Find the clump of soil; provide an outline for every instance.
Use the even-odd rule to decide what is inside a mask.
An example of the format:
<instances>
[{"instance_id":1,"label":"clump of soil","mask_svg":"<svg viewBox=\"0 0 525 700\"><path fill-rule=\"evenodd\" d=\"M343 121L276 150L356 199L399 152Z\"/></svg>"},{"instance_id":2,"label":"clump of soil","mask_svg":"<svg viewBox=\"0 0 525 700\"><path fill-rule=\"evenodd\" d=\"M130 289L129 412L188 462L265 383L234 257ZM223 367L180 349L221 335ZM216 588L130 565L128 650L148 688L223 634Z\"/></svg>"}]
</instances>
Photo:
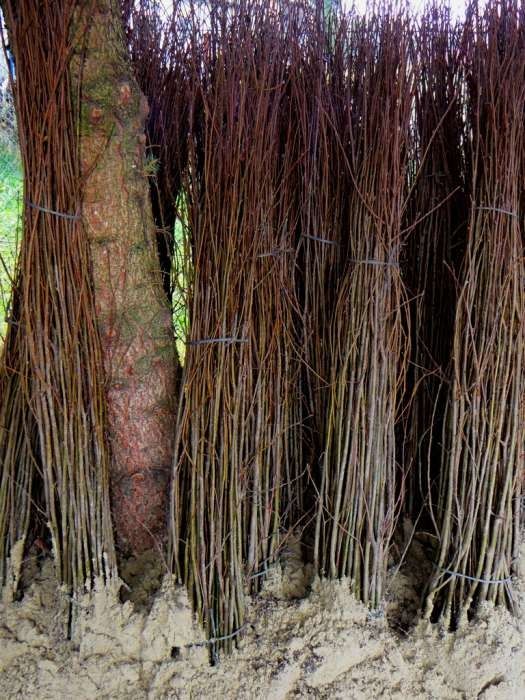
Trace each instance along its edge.
<instances>
[{"instance_id":1,"label":"clump of soil","mask_svg":"<svg viewBox=\"0 0 525 700\"><path fill-rule=\"evenodd\" d=\"M155 550L149 550L141 554L124 559L119 564L119 572L123 584L120 593L121 602L131 601L135 609L149 611L157 593L160 589L167 570L167 565Z\"/></svg>"},{"instance_id":2,"label":"clump of soil","mask_svg":"<svg viewBox=\"0 0 525 700\"><path fill-rule=\"evenodd\" d=\"M289 698L428 698L500 700L525 696L525 634L521 620L489 605L481 606L476 620L451 633L422 621L416 623L423 564L416 559L424 554L425 545L416 539L402 566L393 572L383 615L372 614L352 596L348 581L312 581L310 568L303 566L291 544L289 557L271 572L259 596L250 603L247 630L237 651L211 668L203 633L193 618L185 591L165 574L159 590L151 596L153 573L145 579L147 591L140 594L137 562L132 598L122 604L120 581L72 601L57 589L51 558L43 561L21 601L3 602L0 611L0 696L4 698L29 697L57 699L66 698L268 698L274 700ZM72 641L65 641L69 610L74 611ZM151 599L151 605L142 605L146 593Z\"/></svg>"}]
</instances>

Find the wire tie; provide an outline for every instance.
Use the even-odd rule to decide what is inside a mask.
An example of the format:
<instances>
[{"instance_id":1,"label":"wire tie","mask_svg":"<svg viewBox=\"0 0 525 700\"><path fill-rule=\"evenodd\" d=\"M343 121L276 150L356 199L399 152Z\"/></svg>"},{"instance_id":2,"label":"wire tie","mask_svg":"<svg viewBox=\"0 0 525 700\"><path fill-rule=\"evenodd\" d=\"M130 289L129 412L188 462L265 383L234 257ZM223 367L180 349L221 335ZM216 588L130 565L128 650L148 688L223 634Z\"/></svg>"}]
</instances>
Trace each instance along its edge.
<instances>
[{"instance_id":1,"label":"wire tie","mask_svg":"<svg viewBox=\"0 0 525 700\"><path fill-rule=\"evenodd\" d=\"M248 626L245 624L230 634L218 637L213 637L207 640L200 642L196 642L185 645L185 648L204 647L202 646L213 645L219 642L224 641L235 638L237 636Z\"/></svg>"},{"instance_id":2,"label":"wire tie","mask_svg":"<svg viewBox=\"0 0 525 700\"><path fill-rule=\"evenodd\" d=\"M82 217L78 214L73 214L61 212L45 207L36 204L29 201L30 200L25 200L27 205L31 208L44 213L48 213L58 217L70 220L78 220Z\"/></svg>"},{"instance_id":3,"label":"wire tie","mask_svg":"<svg viewBox=\"0 0 525 700\"><path fill-rule=\"evenodd\" d=\"M502 579L484 579L475 577L448 569L435 565L444 572L448 574L453 577L466 579L475 582L485 584L504 584L511 583L512 579L510 577Z\"/></svg>"},{"instance_id":4,"label":"wire tie","mask_svg":"<svg viewBox=\"0 0 525 700\"><path fill-rule=\"evenodd\" d=\"M477 208L478 210L491 211L506 214L510 216L517 217L517 215L515 212L502 208L494 207L482 206L478 206Z\"/></svg>"},{"instance_id":5,"label":"wire tie","mask_svg":"<svg viewBox=\"0 0 525 700\"><path fill-rule=\"evenodd\" d=\"M350 262L354 264L362 264L379 266L383 266L399 268L399 263L397 262L383 261L375 259L350 259Z\"/></svg>"},{"instance_id":6,"label":"wire tie","mask_svg":"<svg viewBox=\"0 0 525 700\"><path fill-rule=\"evenodd\" d=\"M264 569L262 570L249 576L249 580L252 580L263 576L267 574L268 574L268 569Z\"/></svg>"},{"instance_id":7,"label":"wire tie","mask_svg":"<svg viewBox=\"0 0 525 700\"><path fill-rule=\"evenodd\" d=\"M270 569L269 565L276 563L275 557L270 557L262 562L262 568L257 572L251 575L247 578L250 580L257 578L269 573Z\"/></svg>"},{"instance_id":8,"label":"wire tie","mask_svg":"<svg viewBox=\"0 0 525 700\"><path fill-rule=\"evenodd\" d=\"M280 249L278 248L270 252L259 254L258 253L257 258L277 257L278 256L282 254L295 252L293 248Z\"/></svg>"},{"instance_id":9,"label":"wire tie","mask_svg":"<svg viewBox=\"0 0 525 700\"><path fill-rule=\"evenodd\" d=\"M336 241L325 239L324 238L308 234L303 233L302 235L304 239L305 238L325 244L330 245L335 245L335 246L339 245Z\"/></svg>"},{"instance_id":10,"label":"wire tie","mask_svg":"<svg viewBox=\"0 0 525 700\"><path fill-rule=\"evenodd\" d=\"M243 338L225 337L221 337L217 338L207 338L196 340L188 341L186 344L190 346L196 346L206 344L210 344L223 343L227 344L240 343L247 343L248 339Z\"/></svg>"}]
</instances>

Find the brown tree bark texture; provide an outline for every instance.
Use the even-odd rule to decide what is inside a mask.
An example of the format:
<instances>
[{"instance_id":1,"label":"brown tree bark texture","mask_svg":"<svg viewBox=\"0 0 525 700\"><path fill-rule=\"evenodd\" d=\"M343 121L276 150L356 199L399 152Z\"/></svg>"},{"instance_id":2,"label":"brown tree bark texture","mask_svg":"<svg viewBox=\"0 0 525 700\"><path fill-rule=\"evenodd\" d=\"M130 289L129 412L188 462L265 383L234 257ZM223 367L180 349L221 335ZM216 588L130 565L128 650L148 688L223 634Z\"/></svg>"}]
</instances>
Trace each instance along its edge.
<instances>
[{"instance_id":1,"label":"brown tree bark texture","mask_svg":"<svg viewBox=\"0 0 525 700\"><path fill-rule=\"evenodd\" d=\"M112 458L111 473L112 512L117 544L121 551L135 554L163 544L166 528L166 510L172 457L175 384L175 356L170 309L162 287L147 178L144 172L145 139L144 126L148 111L147 102L131 74L117 4L114 0L96 0L92 14L87 18L81 80L81 134L80 141L83 176L85 180L83 215L91 247L96 309L104 356L108 406L108 435Z\"/></svg>"}]
</instances>

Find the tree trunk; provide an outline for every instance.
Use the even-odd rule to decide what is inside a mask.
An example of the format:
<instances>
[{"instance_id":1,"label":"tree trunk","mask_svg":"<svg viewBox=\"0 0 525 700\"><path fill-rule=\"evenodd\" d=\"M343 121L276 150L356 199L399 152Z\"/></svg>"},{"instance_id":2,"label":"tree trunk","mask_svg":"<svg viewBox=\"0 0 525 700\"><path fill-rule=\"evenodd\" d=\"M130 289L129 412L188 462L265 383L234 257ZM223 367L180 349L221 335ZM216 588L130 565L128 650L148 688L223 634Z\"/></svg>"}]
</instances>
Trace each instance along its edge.
<instances>
[{"instance_id":1,"label":"tree trunk","mask_svg":"<svg viewBox=\"0 0 525 700\"><path fill-rule=\"evenodd\" d=\"M131 74L117 0L97 0L87 20L81 78L81 103L82 111L80 144L84 190L83 216L91 248L97 319L102 343L107 386L109 442L112 456L110 473L113 517L117 542L122 552L138 553L163 543L166 526L165 516L171 467L176 365L171 315L162 284L155 239L155 231L144 164L145 146L144 126L148 111L147 102Z\"/></svg>"}]
</instances>

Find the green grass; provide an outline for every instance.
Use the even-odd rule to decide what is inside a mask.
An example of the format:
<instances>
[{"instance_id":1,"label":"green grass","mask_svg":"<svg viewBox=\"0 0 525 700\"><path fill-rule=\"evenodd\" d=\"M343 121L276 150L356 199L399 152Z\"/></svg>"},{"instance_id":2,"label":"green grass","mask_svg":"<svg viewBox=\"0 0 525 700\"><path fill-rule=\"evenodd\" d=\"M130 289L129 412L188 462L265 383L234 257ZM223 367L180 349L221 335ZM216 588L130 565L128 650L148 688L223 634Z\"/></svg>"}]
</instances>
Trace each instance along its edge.
<instances>
[{"instance_id":1,"label":"green grass","mask_svg":"<svg viewBox=\"0 0 525 700\"><path fill-rule=\"evenodd\" d=\"M11 281L14 270L20 231L20 225L22 190L22 174L20 160L16 146L4 140L0 133L0 345L2 344L6 328L5 319L11 293Z\"/></svg>"}]
</instances>

